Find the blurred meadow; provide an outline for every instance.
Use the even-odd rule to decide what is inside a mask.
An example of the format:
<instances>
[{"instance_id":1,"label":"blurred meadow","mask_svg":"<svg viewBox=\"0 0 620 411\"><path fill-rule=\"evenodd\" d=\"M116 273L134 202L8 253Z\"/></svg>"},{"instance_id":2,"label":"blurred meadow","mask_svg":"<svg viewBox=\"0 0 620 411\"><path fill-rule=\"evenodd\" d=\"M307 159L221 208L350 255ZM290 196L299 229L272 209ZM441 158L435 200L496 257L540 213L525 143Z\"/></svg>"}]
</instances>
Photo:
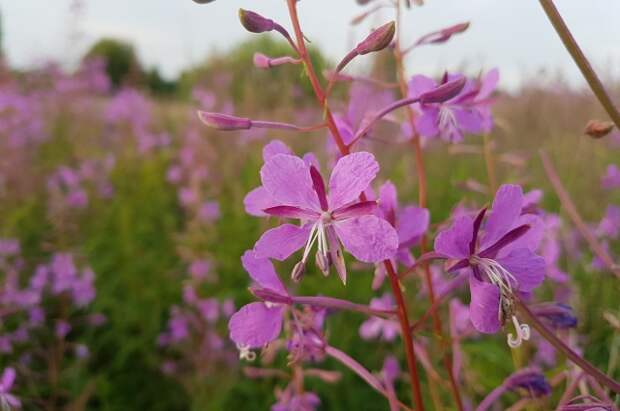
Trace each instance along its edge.
<instances>
[{"instance_id":1,"label":"blurred meadow","mask_svg":"<svg viewBox=\"0 0 620 411\"><path fill-rule=\"evenodd\" d=\"M274 389L286 385L278 377L248 378L227 333L227 319L235 309L255 299L248 291L249 280L239 258L275 220L250 217L244 210L244 196L258 184L264 144L278 138L300 155L312 150L325 170L332 160L325 129L302 134L255 130L226 133L204 127L197 118L196 110L224 112L251 118L314 125L323 120L307 80L296 65L258 71L251 61L255 51L278 56L288 52L286 44L267 34L218 53L169 81L156 71L144 69L130 47L116 41L100 42L87 53L77 69L66 70L52 63L18 71L3 63L0 75L0 254L3 275L0 365L17 369L14 393L21 398L24 410L267 410L274 402ZM494 97L495 127L487 138L498 183L521 183L526 190L543 189L542 207L566 217L545 174L538 154L541 148L549 154L583 218L594 226L605 216L607 204L620 204L620 191L605 191L599 183L609 164L620 164L620 135L616 132L596 141L583 133L587 121L606 117L590 90L567 85L561 75L540 71L517 90L499 90ZM609 273L593 267L591 253L584 247L578 257L565 248L558 264L568 273L575 288L570 300L579 320L578 333L585 358L618 380L620 338L602 314L609 311L619 316L620 282ZM432 235L458 203L477 208L493 200L481 136L467 136L463 144L451 145L429 139L425 147ZM71 255L64 268L82 280L74 271L93 269L92 296L79 303L75 287L71 298L55 291L43 297L44 324L31 328L28 338L17 338L23 318L32 318L33 311L5 295L29 287L39 267L49 265L50 278L61 275L59 257ZM375 188L388 178L398 186L401 203L417 201L417 181L412 142L403 139L399 125L385 122L365 141L382 166ZM464 379L468 395L475 404L514 370L514 360L501 335L463 342L466 360ZM384 410L386 402L360 379L329 358L321 367L341 372L341 379L333 384L313 378L306 384L321 397L321 410ZM368 342L358 337L362 317L348 312L328 317L326 328L330 342L375 371L380 369L386 353L395 353L403 360L401 342ZM350 280L345 288L333 274L326 279L312 266L297 288L302 295L322 294L366 303L376 295L371 289L373 266L350 261ZM416 276L404 282L414 321L426 312L428 305L421 279ZM392 54L383 52L366 58L363 73L392 82ZM344 109L357 84L338 83L331 105L335 111ZM316 47L311 51L319 73L335 64ZM564 217L561 231L572 239L574 226ZM294 262L275 262L279 273L289 273ZM554 290L547 282L536 293L551 298ZM620 98L620 84L606 82L613 97ZM430 341L433 333L427 323L417 335ZM618 240L609 241L609 250L618 256ZM406 400L410 391L399 382L399 394ZM287 358L277 356L274 363L285 367ZM71 325L67 332L58 331L60 322ZM424 393L433 384L423 376Z\"/></svg>"}]
</instances>

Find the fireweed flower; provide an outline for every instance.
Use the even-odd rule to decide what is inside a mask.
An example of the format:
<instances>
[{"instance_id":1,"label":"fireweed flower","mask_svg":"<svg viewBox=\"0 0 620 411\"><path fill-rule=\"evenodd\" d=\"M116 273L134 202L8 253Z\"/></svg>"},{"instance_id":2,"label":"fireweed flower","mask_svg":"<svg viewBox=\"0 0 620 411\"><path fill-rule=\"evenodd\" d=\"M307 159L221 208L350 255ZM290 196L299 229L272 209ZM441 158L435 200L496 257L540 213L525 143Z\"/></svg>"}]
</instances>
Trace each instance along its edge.
<instances>
[{"instance_id":1,"label":"fireweed flower","mask_svg":"<svg viewBox=\"0 0 620 411\"><path fill-rule=\"evenodd\" d=\"M620 189L620 168L615 164L611 164L606 168L606 173L601 179L601 185L604 189L608 190L615 189Z\"/></svg>"},{"instance_id":2,"label":"fireweed flower","mask_svg":"<svg viewBox=\"0 0 620 411\"><path fill-rule=\"evenodd\" d=\"M319 398L314 392L304 392L300 394L298 392L295 388L293 383L290 383L285 390L277 390L276 393L277 402L271 407L271 411L315 411L321 403Z\"/></svg>"},{"instance_id":3,"label":"fireweed flower","mask_svg":"<svg viewBox=\"0 0 620 411\"><path fill-rule=\"evenodd\" d=\"M493 121L490 109L490 97L497 85L499 78L498 69L492 69L480 80L468 80L463 88L455 97L440 103L423 103L418 105L421 115L417 117L415 125L417 131L422 137L432 138L439 135L443 140L454 143L462 141L464 134L478 134L490 131ZM417 97L430 90L434 89L439 86L434 80L422 75L415 75L409 83L409 97ZM461 75L451 75L445 74L441 84L462 77Z\"/></svg>"},{"instance_id":4,"label":"fireweed flower","mask_svg":"<svg viewBox=\"0 0 620 411\"><path fill-rule=\"evenodd\" d=\"M545 274L545 260L534 253L538 246L542 235L540 219L536 216L529 214L522 214L523 194L521 187L516 185L502 185L497 192L490 214L481 233L482 224L487 210L482 210L474 220L468 216L462 216L455 220L451 227L440 232L435 241L435 251L444 258L457 260L448 270L452 272L462 269L470 270L469 283L471 296L470 313L472 323L477 330L484 333L496 333L508 318L515 325L516 335L508 334L508 345L515 348L530 337L529 325L519 323L515 314L514 299L517 292L529 293L543 282Z\"/></svg>"},{"instance_id":5,"label":"fireweed flower","mask_svg":"<svg viewBox=\"0 0 620 411\"><path fill-rule=\"evenodd\" d=\"M15 379L16 374L14 369L10 367L5 368L0 379L0 405L3 410L10 410L14 408L21 408L21 401L17 397L10 393L12 387Z\"/></svg>"},{"instance_id":6,"label":"fireweed flower","mask_svg":"<svg viewBox=\"0 0 620 411\"><path fill-rule=\"evenodd\" d=\"M427 209L415 206L399 207L396 188L394 184L388 181L379 188L378 211L378 215L390 223L395 229L398 235L399 243L397 251L392 261L395 266L397 261L407 267L410 267L416 262L410 251L410 247L415 246L428 229L430 219L430 215ZM385 267L381 264L377 264L375 271L375 276L371 287L375 290L381 286L386 276Z\"/></svg>"},{"instance_id":7,"label":"fireweed flower","mask_svg":"<svg viewBox=\"0 0 620 411\"><path fill-rule=\"evenodd\" d=\"M617 238L620 234L620 207L609 205L607 208L605 216L601 220L596 230L596 234L601 237L605 237L613 239Z\"/></svg>"},{"instance_id":8,"label":"fireweed flower","mask_svg":"<svg viewBox=\"0 0 620 411\"><path fill-rule=\"evenodd\" d=\"M323 273L328 274L330 265L334 264L342 282L346 284L346 269L340 244L360 261L372 263L391 258L398 248L398 235L389 223L375 215L376 201L358 201L359 196L368 187L379 171L379 166L372 154L365 152L357 152L340 158L332 171L328 185L329 193L316 166L308 164L298 157L284 154L273 155L263 166L260 173L263 187L277 205L263 210L267 214L280 217L299 219L303 222L302 226L285 224L265 232L255 245L254 249L258 258L272 258L284 260L304 246L303 256L293 270L292 277L297 280L301 277L313 246L317 243L316 263Z\"/></svg>"},{"instance_id":9,"label":"fireweed flower","mask_svg":"<svg viewBox=\"0 0 620 411\"><path fill-rule=\"evenodd\" d=\"M255 302L245 305L231 317L228 326L231 340L235 342L240 352L240 358L252 361L256 356L250 349L263 347L278 337L282 329L283 315L286 309L286 303L290 298L288 292L280 280L271 262L266 258L258 258L255 252L247 251L242 257L242 264L252 279L256 283L254 291L271 295L273 300L281 300L281 303L273 302Z\"/></svg>"},{"instance_id":10,"label":"fireweed flower","mask_svg":"<svg viewBox=\"0 0 620 411\"><path fill-rule=\"evenodd\" d=\"M509 391L522 392L530 398L538 398L550 395L552 390L550 385L541 370L535 367L529 367L517 371L511 375L499 386L492 391L479 405L475 411L485 411L491 407L504 393Z\"/></svg>"},{"instance_id":11,"label":"fireweed flower","mask_svg":"<svg viewBox=\"0 0 620 411\"><path fill-rule=\"evenodd\" d=\"M360 327L359 333L362 338L366 340L379 339L390 342L395 340L400 331L400 325L395 319L387 319L374 316L365 321ZM394 299L390 293L385 293L381 298L373 298L370 303L370 307L375 309L382 310L390 309L395 306Z\"/></svg>"}]
</instances>

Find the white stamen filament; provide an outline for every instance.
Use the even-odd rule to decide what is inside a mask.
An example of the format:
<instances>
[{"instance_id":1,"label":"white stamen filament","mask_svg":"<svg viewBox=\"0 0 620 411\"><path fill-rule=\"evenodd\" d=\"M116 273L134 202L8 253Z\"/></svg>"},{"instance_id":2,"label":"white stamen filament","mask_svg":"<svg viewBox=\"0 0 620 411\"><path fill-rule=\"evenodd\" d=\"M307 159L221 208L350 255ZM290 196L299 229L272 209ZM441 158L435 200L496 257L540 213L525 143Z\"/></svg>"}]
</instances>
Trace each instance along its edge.
<instances>
[{"instance_id":1,"label":"white stamen filament","mask_svg":"<svg viewBox=\"0 0 620 411\"><path fill-rule=\"evenodd\" d=\"M516 332L516 336L512 333L507 334L507 343L509 347L516 348L520 346L522 342L530 339L530 328L528 324L521 324L512 312L513 302L513 285L518 283L515 277L499 263L492 259L473 256L471 261L476 264L487 277L489 281L500 289L500 294L499 315L500 321L505 314L510 314Z\"/></svg>"},{"instance_id":2,"label":"white stamen filament","mask_svg":"<svg viewBox=\"0 0 620 411\"><path fill-rule=\"evenodd\" d=\"M439 117L438 121L440 130L447 130L445 129L456 127L456 120L453 112L447 106L442 106L439 111Z\"/></svg>"},{"instance_id":3,"label":"white stamen filament","mask_svg":"<svg viewBox=\"0 0 620 411\"><path fill-rule=\"evenodd\" d=\"M530 329L529 325L525 324L520 324L517 318L513 314L512 321L515 328L516 334L516 338L511 332L507 336L507 342L508 346L512 348L516 348L520 346L522 342L530 339Z\"/></svg>"},{"instance_id":4,"label":"white stamen filament","mask_svg":"<svg viewBox=\"0 0 620 411\"><path fill-rule=\"evenodd\" d=\"M239 351L239 358L242 360L247 360L245 361L253 362L256 358L256 353L250 350L248 346L237 344L237 348Z\"/></svg>"},{"instance_id":5,"label":"white stamen filament","mask_svg":"<svg viewBox=\"0 0 620 411\"><path fill-rule=\"evenodd\" d=\"M312 227L312 228L305 247L301 262L305 264L309 256L311 250L315 242L317 242L318 252L327 258L329 249L326 232L326 228L331 222L331 216L328 212L324 212Z\"/></svg>"}]
</instances>

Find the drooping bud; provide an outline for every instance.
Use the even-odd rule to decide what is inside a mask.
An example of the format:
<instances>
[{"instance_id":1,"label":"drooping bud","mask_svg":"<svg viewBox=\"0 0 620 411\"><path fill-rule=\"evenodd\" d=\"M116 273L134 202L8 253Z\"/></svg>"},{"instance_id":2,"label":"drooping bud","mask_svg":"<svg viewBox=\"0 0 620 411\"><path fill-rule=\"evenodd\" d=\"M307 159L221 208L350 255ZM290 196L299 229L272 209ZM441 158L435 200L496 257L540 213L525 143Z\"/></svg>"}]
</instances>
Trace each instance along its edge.
<instances>
[{"instance_id":1,"label":"drooping bud","mask_svg":"<svg viewBox=\"0 0 620 411\"><path fill-rule=\"evenodd\" d=\"M421 104L436 103L440 103L451 99L456 96L461 92L464 87L466 83L466 78L461 76L455 79L445 82L436 88L427 92L423 93L419 96L419 100Z\"/></svg>"},{"instance_id":2,"label":"drooping bud","mask_svg":"<svg viewBox=\"0 0 620 411\"><path fill-rule=\"evenodd\" d=\"M468 29L471 23L467 22L464 22L433 32L427 34L421 37L417 40L412 48L416 46L428 44L438 44L443 43L449 40L453 35L462 33Z\"/></svg>"},{"instance_id":3,"label":"drooping bud","mask_svg":"<svg viewBox=\"0 0 620 411\"><path fill-rule=\"evenodd\" d=\"M229 131L232 130L239 130L250 129L252 126L252 121L247 118L238 117L221 113L217 113L201 111L198 111L198 117L204 124L212 128Z\"/></svg>"},{"instance_id":4,"label":"drooping bud","mask_svg":"<svg viewBox=\"0 0 620 411\"><path fill-rule=\"evenodd\" d=\"M253 61L256 68L263 69L269 69L278 66L286 64L300 64L301 60L286 56L274 58L269 57L261 53L257 52L254 54Z\"/></svg>"},{"instance_id":5,"label":"drooping bud","mask_svg":"<svg viewBox=\"0 0 620 411\"><path fill-rule=\"evenodd\" d=\"M305 272L305 262L301 261L299 261L294 267L291 273L291 279L295 282L300 282Z\"/></svg>"},{"instance_id":6,"label":"drooping bud","mask_svg":"<svg viewBox=\"0 0 620 411\"><path fill-rule=\"evenodd\" d=\"M393 21L383 25L375 30L369 35L344 57L337 66L335 71L339 72L350 62L356 57L360 55L364 55L373 52L379 51L390 45L395 33L395 22Z\"/></svg>"},{"instance_id":7,"label":"drooping bud","mask_svg":"<svg viewBox=\"0 0 620 411\"><path fill-rule=\"evenodd\" d=\"M585 134L593 138L598 139L603 137L610 133L614 127L614 123L609 121L591 120L587 123L584 132Z\"/></svg>"},{"instance_id":8,"label":"drooping bud","mask_svg":"<svg viewBox=\"0 0 620 411\"><path fill-rule=\"evenodd\" d=\"M193 0L195 3L200 4L207 4L212 2L216 0Z\"/></svg>"},{"instance_id":9,"label":"drooping bud","mask_svg":"<svg viewBox=\"0 0 620 411\"><path fill-rule=\"evenodd\" d=\"M577 327L578 321L571 307L565 304L557 303L542 303L531 306L531 308L533 313L555 329L568 329Z\"/></svg>"},{"instance_id":10,"label":"drooping bud","mask_svg":"<svg viewBox=\"0 0 620 411\"><path fill-rule=\"evenodd\" d=\"M535 398L549 395L551 392L551 387L541 370L535 367L531 367L520 370L514 373L505 380L504 384L507 389L514 391L519 390L523 390Z\"/></svg>"},{"instance_id":11,"label":"drooping bud","mask_svg":"<svg viewBox=\"0 0 620 411\"><path fill-rule=\"evenodd\" d=\"M357 45L355 49L359 55L364 55L372 52L376 52L385 49L392 41L395 34L395 21L387 23L373 31L369 36Z\"/></svg>"},{"instance_id":12,"label":"drooping bud","mask_svg":"<svg viewBox=\"0 0 620 411\"><path fill-rule=\"evenodd\" d=\"M255 33L259 33L268 32L274 30L276 26L275 22L272 20L264 17L255 12L243 9L239 9L239 17L240 21L244 28L250 32Z\"/></svg>"},{"instance_id":13,"label":"drooping bud","mask_svg":"<svg viewBox=\"0 0 620 411\"><path fill-rule=\"evenodd\" d=\"M257 52L256 52L253 57L253 62L255 67L262 69L267 69L271 68L270 60L271 60L269 57L261 53Z\"/></svg>"}]
</instances>

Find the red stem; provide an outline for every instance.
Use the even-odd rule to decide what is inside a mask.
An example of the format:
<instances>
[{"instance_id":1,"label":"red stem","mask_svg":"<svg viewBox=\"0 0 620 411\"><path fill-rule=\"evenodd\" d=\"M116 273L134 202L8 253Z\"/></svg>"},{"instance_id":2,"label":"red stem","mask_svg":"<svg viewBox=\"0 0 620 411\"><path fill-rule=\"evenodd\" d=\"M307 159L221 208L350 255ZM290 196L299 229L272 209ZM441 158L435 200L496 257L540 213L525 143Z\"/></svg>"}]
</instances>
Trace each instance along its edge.
<instances>
[{"instance_id":1,"label":"red stem","mask_svg":"<svg viewBox=\"0 0 620 411\"><path fill-rule=\"evenodd\" d=\"M299 57L303 60L306 71L317 99L323 109L331 134L342 155L349 154L349 149L344 142L340 134L332 114L327 105L326 96L315 72L307 51L297 12L296 0L287 0L287 4L291 21L293 26L299 52ZM410 377L412 384L412 393L416 411L424 411L423 399L422 398L419 378L416 365L416 357L413 344L413 339L410 330L407 308L401 291L397 275L393 267L389 261L385 261L385 267L389 275L392 286L392 291L398 304L398 315L401 326ZM365 196L362 194L360 199L364 200Z\"/></svg>"}]
</instances>

